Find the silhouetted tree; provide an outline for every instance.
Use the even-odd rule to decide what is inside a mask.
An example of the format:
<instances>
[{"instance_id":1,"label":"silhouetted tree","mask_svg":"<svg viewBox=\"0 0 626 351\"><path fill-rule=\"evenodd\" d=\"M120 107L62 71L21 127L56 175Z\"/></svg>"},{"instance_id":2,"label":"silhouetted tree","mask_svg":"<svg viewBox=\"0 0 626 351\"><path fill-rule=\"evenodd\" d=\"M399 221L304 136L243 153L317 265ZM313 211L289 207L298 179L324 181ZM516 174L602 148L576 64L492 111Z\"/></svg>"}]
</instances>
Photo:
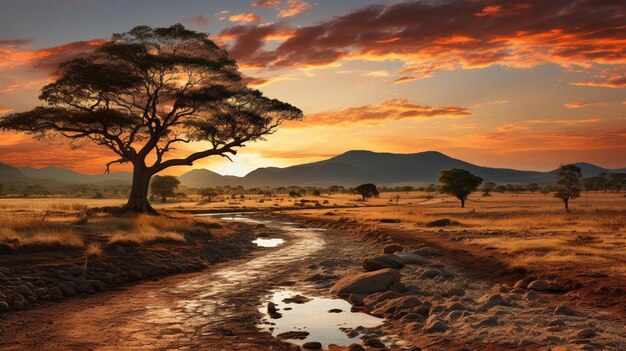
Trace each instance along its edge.
<instances>
[{"instance_id":1,"label":"silhouetted tree","mask_svg":"<svg viewBox=\"0 0 626 351\"><path fill-rule=\"evenodd\" d=\"M557 182L556 191L554 196L560 198L564 202L565 210L569 212L569 200L579 197L581 192L581 181L582 175L581 168L574 164L568 164L566 165L561 165L557 172Z\"/></svg>"},{"instance_id":2,"label":"silhouetted tree","mask_svg":"<svg viewBox=\"0 0 626 351\"><path fill-rule=\"evenodd\" d=\"M536 183L530 183L527 187L528 191L530 191L532 193L539 191L541 189L539 185Z\"/></svg>"},{"instance_id":3,"label":"silhouetted tree","mask_svg":"<svg viewBox=\"0 0 626 351\"><path fill-rule=\"evenodd\" d=\"M172 176L159 176L157 175L153 177L151 184L151 190L152 194L161 197L161 202L164 203L166 202L168 196L174 196L180 182L176 177Z\"/></svg>"},{"instance_id":4,"label":"silhouetted tree","mask_svg":"<svg viewBox=\"0 0 626 351\"><path fill-rule=\"evenodd\" d=\"M496 183L492 182L487 182L482 186L483 196L490 196L490 193L497 187Z\"/></svg>"},{"instance_id":5,"label":"silhouetted tree","mask_svg":"<svg viewBox=\"0 0 626 351\"><path fill-rule=\"evenodd\" d=\"M440 188L440 192L452 195L458 198L461 202L461 207L464 208L465 202L469 194L477 189L482 182L482 178L474 175L470 172L464 169L453 168L453 169L440 171L439 180L442 184Z\"/></svg>"},{"instance_id":6,"label":"silhouetted tree","mask_svg":"<svg viewBox=\"0 0 626 351\"><path fill-rule=\"evenodd\" d=\"M216 189L212 188L208 187L210 188L204 188L199 191L199 192L202 197L206 197L208 198L208 202L211 203L213 198L214 197L219 195L219 193Z\"/></svg>"},{"instance_id":7,"label":"silhouetted tree","mask_svg":"<svg viewBox=\"0 0 626 351\"><path fill-rule=\"evenodd\" d=\"M189 166L199 159L217 155L225 157L236 154L236 149L271 133L284 121L301 118L302 113L298 108L283 102L263 96L261 92L246 87L235 61L229 58L225 50L221 49L204 34L185 29L181 24L165 28L136 27L125 33L113 35L111 40L101 46L89 57L70 60L59 65L56 81L43 87L40 97L47 105L27 112L10 114L0 120L0 129L30 133L42 137L62 136L70 139L72 143L90 142L110 148L117 158L106 165L106 173L113 163L131 163L133 167L133 181L128 201L121 211L156 213L146 199L151 177L167 168L175 166ZM174 158L167 158L178 144L204 140L208 146L179 158L180 150Z\"/></svg>"},{"instance_id":8,"label":"silhouetted tree","mask_svg":"<svg viewBox=\"0 0 626 351\"><path fill-rule=\"evenodd\" d=\"M365 201L365 199L374 196L378 196L379 192L377 188L374 184L368 183L366 184L362 184L354 188L354 192L362 196L362 201Z\"/></svg>"}]
</instances>

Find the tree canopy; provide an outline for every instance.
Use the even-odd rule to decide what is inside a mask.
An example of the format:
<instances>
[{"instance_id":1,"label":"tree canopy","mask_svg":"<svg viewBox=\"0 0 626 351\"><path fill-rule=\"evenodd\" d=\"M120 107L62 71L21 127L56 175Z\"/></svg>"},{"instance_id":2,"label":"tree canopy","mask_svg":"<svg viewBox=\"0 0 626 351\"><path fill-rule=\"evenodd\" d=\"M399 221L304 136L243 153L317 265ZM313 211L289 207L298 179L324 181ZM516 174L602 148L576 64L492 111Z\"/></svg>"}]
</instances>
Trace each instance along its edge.
<instances>
[{"instance_id":1,"label":"tree canopy","mask_svg":"<svg viewBox=\"0 0 626 351\"><path fill-rule=\"evenodd\" d=\"M157 175L152 178L151 185L151 190L153 195L161 196L161 200L164 204L169 196L175 196L175 191L178 187L180 185L180 181L176 177L167 175L168 176L161 176Z\"/></svg>"},{"instance_id":2,"label":"tree canopy","mask_svg":"<svg viewBox=\"0 0 626 351\"><path fill-rule=\"evenodd\" d=\"M153 211L146 199L149 181L154 174L173 166L192 165L194 161L216 155L227 157L236 154L236 149L272 133L283 121L301 118L302 112L291 104L265 97L261 92L246 87L235 61L204 34L189 30L177 24L166 28L136 27L126 33L116 34L88 57L69 60L59 65L55 81L43 87L39 98L46 104L29 111L7 115L0 122L0 129L24 132L43 138L65 137L69 139L74 147L80 147L83 142L91 142L108 148L117 156L105 166L107 172L113 163L133 163L133 186L125 210L140 212ZM202 141L201 145L182 150L179 145Z\"/></svg>"},{"instance_id":3,"label":"tree canopy","mask_svg":"<svg viewBox=\"0 0 626 351\"><path fill-rule=\"evenodd\" d=\"M458 198L461 202L461 207L464 207L467 197L474 191L475 191L482 182L482 178L475 175L468 171L463 169L454 168L452 169L440 171L439 180L442 184L440 188L440 192L452 195Z\"/></svg>"},{"instance_id":4,"label":"tree canopy","mask_svg":"<svg viewBox=\"0 0 626 351\"><path fill-rule=\"evenodd\" d=\"M559 198L564 202L565 210L569 211L569 200L574 199L580 196L582 183L581 181L582 177L582 172L580 167L574 164L569 164L565 165L561 164L557 172L557 184L554 196Z\"/></svg>"},{"instance_id":5,"label":"tree canopy","mask_svg":"<svg viewBox=\"0 0 626 351\"><path fill-rule=\"evenodd\" d=\"M379 192L376 186L377 185L375 185L371 183L366 183L368 184L362 184L354 188L355 193L359 194L362 196L362 200L365 201L365 199L374 196L378 196Z\"/></svg>"}]
</instances>

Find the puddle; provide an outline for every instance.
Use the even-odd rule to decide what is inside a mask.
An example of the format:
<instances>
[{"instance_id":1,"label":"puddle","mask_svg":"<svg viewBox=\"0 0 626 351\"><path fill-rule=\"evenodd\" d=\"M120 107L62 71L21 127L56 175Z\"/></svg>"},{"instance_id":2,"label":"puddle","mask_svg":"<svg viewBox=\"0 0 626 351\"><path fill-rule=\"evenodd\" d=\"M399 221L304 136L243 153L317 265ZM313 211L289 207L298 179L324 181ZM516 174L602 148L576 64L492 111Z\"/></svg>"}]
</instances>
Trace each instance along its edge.
<instances>
[{"instance_id":1,"label":"puddle","mask_svg":"<svg viewBox=\"0 0 626 351\"><path fill-rule=\"evenodd\" d=\"M377 327L383 323L383 319L359 312L351 312L351 304L345 300L315 297L311 298L306 298L296 291L288 290L277 290L269 296L269 301L263 304L259 310L265 315L261 323L261 328L268 330L276 337L280 334L291 332L288 336L279 337L286 341L299 345L312 341L320 342L325 348L330 344L343 346L361 342L360 337L369 332L365 329ZM268 313L268 306L269 302L275 303L278 315ZM287 303L282 300L294 298L298 302Z\"/></svg>"},{"instance_id":2,"label":"puddle","mask_svg":"<svg viewBox=\"0 0 626 351\"><path fill-rule=\"evenodd\" d=\"M284 243L285 241L284 239L278 238L258 238L252 241L252 242L256 244L258 247L271 248L276 247Z\"/></svg>"}]
</instances>

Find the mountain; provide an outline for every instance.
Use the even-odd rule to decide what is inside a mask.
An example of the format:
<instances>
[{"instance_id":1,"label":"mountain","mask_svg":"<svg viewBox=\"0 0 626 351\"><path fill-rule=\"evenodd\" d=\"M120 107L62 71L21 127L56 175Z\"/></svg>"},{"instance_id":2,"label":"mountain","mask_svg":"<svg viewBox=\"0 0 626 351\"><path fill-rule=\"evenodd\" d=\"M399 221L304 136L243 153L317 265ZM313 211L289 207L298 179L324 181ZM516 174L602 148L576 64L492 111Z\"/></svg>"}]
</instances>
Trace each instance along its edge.
<instances>
[{"instance_id":1,"label":"mountain","mask_svg":"<svg viewBox=\"0 0 626 351\"><path fill-rule=\"evenodd\" d=\"M242 184L242 178L234 176L224 176L212 171L205 169L194 169L178 177L183 185L194 188L199 188L212 187L218 185L224 186L225 185L236 186Z\"/></svg>"},{"instance_id":2,"label":"mountain","mask_svg":"<svg viewBox=\"0 0 626 351\"><path fill-rule=\"evenodd\" d=\"M453 168L463 168L483 178L485 182L490 181L498 183L527 183L549 184L555 182L556 170L548 172L514 170L514 169L484 167L476 165L432 151L409 154L380 153L369 151L355 150L321 161L283 168L271 167L257 169L243 177L223 176L207 170L192 170L179 178L183 184L192 187L208 187L220 185L241 185L246 187L299 185L300 186L323 186L336 185L353 186L361 183L372 182L378 185L426 184L438 183L438 175L441 170ZM626 172L626 169L611 170L585 163L580 163L584 177L604 172L619 173Z\"/></svg>"},{"instance_id":3,"label":"mountain","mask_svg":"<svg viewBox=\"0 0 626 351\"><path fill-rule=\"evenodd\" d=\"M45 179L56 180L62 182L75 184L80 183L84 184L101 183L113 184L118 183L129 184L132 179L132 174L129 172L115 172L108 174L100 174L92 175L82 174L68 169L51 166L48 167L38 168L25 167L20 171L27 177L35 179Z\"/></svg>"},{"instance_id":4,"label":"mountain","mask_svg":"<svg viewBox=\"0 0 626 351\"><path fill-rule=\"evenodd\" d=\"M555 183L556 170L546 172L513 170L515 169L482 167L433 151L407 154L380 153L369 151L353 150L325 160L282 168L272 167L256 169L243 177L225 176L206 169L194 169L178 177L183 185L194 188L199 188L230 185L234 186L255 187L270 186L274 187L295 185L300 186L327 186L334 185L353 186L363 183L370 182L380 185L412 185L438 183L438 175L441 170L453 168L463 168L483 178L485 182L491 181L500 184L526 184L530 183L547 184ZM90 184L104 186L111 185L130 184L133 175L128 172L119 172L108 174L86 175L67 169L52 166L41 168L25 168L20 170L0 162L0 182L20 186L31 184L38 184L46 186L50 189L57 189L77 184ZM603 172L616 173L626 173L626 168L618 169L608 169L587 163L576 163L581 167L584 177L592 176Z\"/></svg>"},{"instance_id":5,"label":"mountain","mask_svg":"<svg viewBox=\"0 0 626 351\"><path fill-rule=\"evenodd\" d=\"M20 180L26 177L25 176L25 175L16 168L13 167L3 163L0 163L0 179L5 180Z\"/></svg>"}]
</instances>

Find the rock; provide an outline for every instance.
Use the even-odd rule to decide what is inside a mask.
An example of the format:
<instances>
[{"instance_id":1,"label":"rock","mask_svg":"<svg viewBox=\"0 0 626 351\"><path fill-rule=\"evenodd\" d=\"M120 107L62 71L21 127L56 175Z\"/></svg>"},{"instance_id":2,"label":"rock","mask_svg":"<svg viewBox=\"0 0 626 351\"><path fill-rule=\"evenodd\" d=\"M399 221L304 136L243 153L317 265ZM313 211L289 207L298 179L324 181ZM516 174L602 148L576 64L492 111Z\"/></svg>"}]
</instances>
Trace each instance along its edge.
<instances>
[{"instance_id":1,"label":"rock","mask_svg":"<svg viewBox=\"0 0 626 351\"><path fill-rule=\"evenodd\" d=\"M309 334L309 332L303 331L291 331L287 332L281 333L275 336L278 338L281 339L304 340Z\"/></svg>"},{"instance_id":2,"label":"rock","mask_svg":"<svg viewBox=\"0 0 626 351\"><path fill-rule=\"evenodd\" d=\"M514 284L514 288L519 289L526 289L528 285L525 280L521 279Z\"/></svg>"},{"instance_id":3,"label":"rock","mask_svg":"<svg viewBox=\"0 0 626 351\"><path fill-rule=\"evenodd\" d=\"M389 255L380 256L363 260L362 265L365 271L374 271L383 269L387 268L400 269L406 265L402 261L398 256L391 254L387 254Z\"/></svg>"},{"instance_id":4,"label":"rock","mask_svg":"<svg viewBox=\"0 0 626 351\"><path fill-rule=\"evenodd\" d=\"M364 347L359 344L353 343L355 344L352 344L347 347L347 351L366 351Z\"/></svg>"},{"instance_id":5,"label":"rock","mask_svg":"<svg viewBox=\"0 0 626 351\"><path fill-rule=\"evenodd\" d=\"M579 313L572 308L568 306L564 305L558 305L554 311L554 314L559 315L576 316L580 315Z\"/></svg>"},{"instance_id":6,"label":"rock","mask_svg":"<svg viewBox=\"0 0 626 351\"><path fill-rule=\"evenodd\" d=\"M354 294L350 294L348 298L348 300L352 305L357 306L361 306L364 304L363 299L360 295Z\"/></svg>"},{"instance_id":7,"label":"rock","mask_svg":"<svg viewBox=\"0 0 626 351\"><path fill-rule=\"evenodd\" d=\"M454 303L446 308L445 310L446 312L459 311L469 311L470 309L470 308L461 303L457 302Z\"/></svg>"},{"instance_id":8,"label":"rock","mask_svg":"<svg viewBox=\"0 0 626 351\"><path fill-rule=\"evenodd\" d=\"M483 303L482 304L479 308L481 310L486 310L499 305L506 306L510 305L499 293L495 293L497 294L486 295L482 297L479 301Z\"/></svg>"},{"instance_id":9,"label":"rock","mask_svg":"<svg viewBox=\"0 0 626 351\"><path fill-rule=\"evenodd\" d=\"M272 314L277 312L276 304L270 301L268 304L267 309L268 313Z\"/></svg>"},{"instance_id":10,"label":"rock","mask_svg":"<svg viewBox=\"0 0 626 351\"><path fill-rule=\"evenodd\" d=\"M319 266L330 268L335 267L339 265L339 263L337 260L331 259L325 259L327 260L323 260L318 263Z\"/></svg>"},{"instance_id":11,"label":"rock","mask_svg":"<svg viewBox=\"0 0 626 351\"><path fill-rule=\"evenodd\" d=\"M444 219L439 219L425 224L426 227L442 227L455 225L459 225L460 223L456 221L448 219L449 218L442 218Z\"/></svg>"},{"instance_id":12,"label":"rock","mask_svg":"<svg viewBox=\"0 0 626 351\"><path fill-rule=\"evenodd\" d=\"M403 292L407 290L407 288L405 284L401 282L396 282L398 283L394 283L390 288L392 290L399 292Z\"/></svg>"},{"instance_id":13,"label":"rock","mask_svg":"<svg viewBox=\"0 0 626 351\"><path fill-rule=\"evenodd\" d=\"M9 304L5 301L0 301L0 312L4 312L9 310L10 309Z\"/></svg>"},{"instance_id":14,"label":"rock","mask_svg":"<svg viewBox=\"0 0 626 351\"><path fill-rule=\"evenodd\" d=\"M586 339L594 337L597 335L594 329L589 328L585 328L576 333L576 337L582 339Z\"/></svg>"},{"instance_id":15,"label":"rock","mask_svg":"<svg viewBox=\"0 0 626 351\"><path fill-rule=\"evenodd\" d=\"M395 283L399 282L401 276L399 271L395 269L383 269L377 271L362 273L344 277L335 284L330 290L331 293L340 295L359 294L370 294L387 290L391 286Z\"/></svg>"},{"instance_id":16,"label":"rock","mask_svg":"<svg viewBox=\"0 0 626 351\"><path fill-rule=\"evenodd\" d=\"M309 350L318 350L322 349L322 344L319 342L307 342L302 345L303 350L304 349Z\"/></svg>"},{"instance_id":17,"label":"rock","mask_svg":"<svg viewBox=\"0 0 626 351\"><path fill-rule=\"evenodd\" d=\"M432 256L437 255L440 253L438 251L430 247L423 247L421 248L416 250L412 252L412 253L423 256Z\"/></svg>"},{"instance_id":18,"label":"rock","mask_svg":"<svg viewBox=\"0 0 626 351\"><path fill-rule=\"evenodd\" d=\"M11 303L11 308L16 310L20 310L24 308L24 303L22 301L18 300L13 300Z\"/></svg>"},{"instance_id":19,"label":"rock","mask_svg":"<svg viewBox=\"0 0 626 351\"><path fill-rule=\"evenodd\" d=\"M548 288L548 283L544 280L536 280L527 285L527 289L529 289L539 291L546 291Z\"/></svg>"},{"instance_id":20,"label":"rock","mask_svg":"<svg viewBox=\"0 0 626 351\"><path fill-rule=\"evenodd\" d=\"M480 327L491 326L495 326L499 325L499 323L496 317L492 317L481 320L477 323L470 325L475 328Z\"/></svg>"},{"instance_id":21,"label":"rock","mask_svg":"<svg viewBox=\"0 0 626 351\"><path fill-rule=\"evenodd\" d=\"M404 249L401 245L397 244L392 244L385 247L384 248L383 252L386 254L393 254L396 252L402 252Z\"/></svg>"},{"instance_id":22,"label":"rock","mask_svg":"<svg viewBox=\"0 0 626 351\"><path fill-rule=\"evenodd\" d=\"M405 252L398 252L394 254L396 255L403 264L408 265L427 265L431 263L431 261L427 259L422 256L415 253Z\"/></svg>"},{"instance_id":23,"label":"rock","mask_svg":"<svg viewBox=\"0 0 626 351\"><path fill-rule=\"evenodd\" d=\"M418 278L419 279L432 279L439 276L444 276L446 275L443 271L439 269L431 268L432 269L428 269L421 274Z\"/></svg>"},{"instance_id":24,"label":"rock","mask_svg":"<svg viewBox=\"0 0 626 351\"><path fill-rule=\"evenodd\" d=\"M559 326L563 327L567 325L566 324L564 320L560 319L553 319L547 323L547 326Z\"/></svg>"},{"instance_id":25,"label":"rock","mask_svg":"<svg viewBox=\"0 0 626 351\"><path fill-rule=\"evenodd\" d=\"M559 292L563 290L563 289L559 283L555 282L550 282L549 281L547 290L550 292Z\"/></svg>"},{"instance_id":26,"label":"rock","mask_svg":"<svg viewBox=\"0 0 626 351\"><path fill-rule=\"evenodd\" d=\"M369 347L376 348L386 348L385 344L381 341L378 339L374 338L370 338L364 342L364 345Z\"/></svg>"},{"instance_id":27,"label":"rock","mask_svg":"<svg viewBox=\"0 0 626 351\"><path fill-rule=\"evenodd\" d=\"M339 313L343 312L343 310L336 308L328 310L328 313Z\"/></svg>"},{"instance_id":28,"label":"rock","mask_svg":"<svg viewBox=\"0 0 626 351\"><path fill-rule=\"evenodd\" d=\"M287 304L292 303L299 304L303 304L310 301L311 299L305 296L299 294L294 296L283 299L282 302L286 303Z\"/></svg>"},{"instance_id":29,"label":"rock","mask_svg":"<svg viewBox=\"0 0 626 351\"><path fill-rule=\"evenodd\" d=\"M48 293L51 297L51 298L55 300L59 300L63 298L64 296L63 290L61 288L57 287L53 287L48 289Z\"/></svg>"},{"instance_id":30,"label":"rock","mask_svg":"<svg viewBox=\"0 0 626 351\"><path fill-rule=\"evenodd\" d=\"M432 316L427 319L424 327L424 331L428 333L436 333L445 332L449 327L449 326L435 315L433 314Z\"/></svg>"}]
</instances>

